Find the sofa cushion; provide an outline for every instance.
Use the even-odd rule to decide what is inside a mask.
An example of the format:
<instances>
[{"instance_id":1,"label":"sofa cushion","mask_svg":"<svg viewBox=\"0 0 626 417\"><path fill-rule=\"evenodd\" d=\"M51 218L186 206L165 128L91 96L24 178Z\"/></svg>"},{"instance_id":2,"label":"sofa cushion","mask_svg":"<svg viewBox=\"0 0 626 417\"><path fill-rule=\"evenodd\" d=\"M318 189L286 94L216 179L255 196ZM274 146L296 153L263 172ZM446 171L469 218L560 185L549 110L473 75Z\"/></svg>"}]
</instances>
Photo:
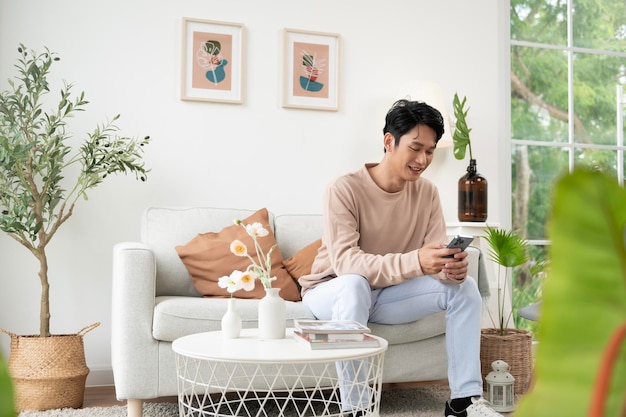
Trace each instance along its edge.
<instances>
[{"instance_id":1,"label":"sofa cushion","mask_svg":"<svg viewBox=\"0 0 626 417\"><path fill-rule=\"evenodd\" d=\"M399 344L410 343L438 336L445 333L445 312L439 312L409 323L388 325L390 324L367 323L373 334L383 337L391 344Z\"/></svg>"},{"instance_id":2,"label":"sofa cushion","mask_svg":"<svg viewBox=\"0 0 626 417\"><path fill-rule=\"evenodd\" d=\"M227 309L228 298L208 298L173 296L162 296L156 298L155 302L153 326L153 336L156 340L167 341L172 341L179 337L200 332L221 330L221 319ZM386 339L390 345L411 343L439 336L445 333L445 312L441 312L410 323L395 325L368 323L373 333ZM242 318L242 328L258 328L258 299L237 299L235 307ZM309 309L301 302L286 302L286 319L288 327L293 327L293 319L316 319Z\"/></svg>"},{"instance_id":3,"label":"sofa cushion","mask_svg":"<svg viewBox=\"0 0 626 417\"><path fill-rule=\"evenodd\" d=\"M221 330L221 320L227 309L228 298L209 298L174 296L156 296L152 332L154 339L162 341L172 341L179 337L201 332ZM236 299L235 308L242 318L242 328L258 328L258 299ZM286 326L293 327L293 319L314 319L313 313L301 302L295 302L287 301L286 306Z\"/></svg>"},{"instance_id":4,"label":"sofa cushion","mask_svg":"<svg viewBox=\"0 0 626 417\"><path fill-rule=\"evenodd\" d=\"M313 262L321 245L321 239L317 239L317 240L307 245L291 257L282 261L285 267L294 280L296 280L304 275L310 274Z\"/></svg>"},{"instance_id":5,"label":"sofa cushion","mask_svg":"<svg viewBox=\"0 0 626 417\"><path fill-rule=\"evenodd\" d=\"M192 279L194 286L199 293L205 296L214 296L229 297L227 290L218 286L218 281L220 277L231 274L233 270L244 271L250 264L250 260L246 257L237 256L230 252L230 244L237 239L243 242L248 247L248 254L257 261L257 253L253 240L240 225L232 224L217 232L209 232L199 234L186 244L176 246L176 251L187 269ZM271 254L271 274L278 279L271 284L275 288L281 288L280 295L283 299L290 301L300 301L300 295L298 287L282 264L283 256L277 247ZM270 234L257 240L265 255L276 242L269 221L268 210L264 208L257 211L242 221L245 226L259 221ZM261 298L266 294L262 284L258 279L252 291L237 291L233 295L239 298Z\"/></svg>"}]
</instances>

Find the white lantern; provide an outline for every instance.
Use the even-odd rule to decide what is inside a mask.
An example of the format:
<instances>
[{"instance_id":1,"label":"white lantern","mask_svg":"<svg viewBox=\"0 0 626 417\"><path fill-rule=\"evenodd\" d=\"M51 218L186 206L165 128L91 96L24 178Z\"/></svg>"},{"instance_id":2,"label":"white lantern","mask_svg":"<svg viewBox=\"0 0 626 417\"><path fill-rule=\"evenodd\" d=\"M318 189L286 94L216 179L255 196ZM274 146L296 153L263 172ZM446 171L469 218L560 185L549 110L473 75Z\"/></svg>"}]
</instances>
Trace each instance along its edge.
<instances>
[{"instance_id":1,"label":"white lantern","mask_svg":"<svg viewBox=\"0 0 626 417\"><path fill-rule=\"evenodd\" d=\"M515 398L514 397L514 377L508 372L509 366L507 363L501 360L497 360L492 363L492 370L486 377L488 400L491 404L494 410L501 412L506 412L513 411Z\"/></svg>"}]
</instances>

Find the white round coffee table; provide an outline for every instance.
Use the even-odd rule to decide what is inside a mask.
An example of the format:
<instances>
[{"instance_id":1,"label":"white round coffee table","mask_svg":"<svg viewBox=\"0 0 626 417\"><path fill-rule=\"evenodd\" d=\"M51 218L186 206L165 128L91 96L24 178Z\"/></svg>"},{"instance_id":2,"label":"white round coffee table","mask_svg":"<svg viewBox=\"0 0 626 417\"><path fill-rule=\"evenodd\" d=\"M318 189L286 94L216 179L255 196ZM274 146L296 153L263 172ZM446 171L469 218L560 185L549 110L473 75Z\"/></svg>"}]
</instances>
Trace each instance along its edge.
<instances>
[{"instance_id":1,"label":"white round coffee table","mask_svg":"<svg viewBox=\"0 0 626 417\"><path fill-rule=\"evenodd\" d=\"M226 340L219 331L194 334L176 339L172 346L176 356L180 416L256 416L260 417L293 416L353 416L342 410L342 404L350 403L353 411L360 410L363 416L379 416L379 411L384 353L387 348L387 341L379 337L380 346L373 348L311 350L293 339L293 329L288 329L285 339L262 340L257 337L257 329L243 329L240 338ZM339 379L338 372L346 377Z\"/></svg>"}]
</instances>

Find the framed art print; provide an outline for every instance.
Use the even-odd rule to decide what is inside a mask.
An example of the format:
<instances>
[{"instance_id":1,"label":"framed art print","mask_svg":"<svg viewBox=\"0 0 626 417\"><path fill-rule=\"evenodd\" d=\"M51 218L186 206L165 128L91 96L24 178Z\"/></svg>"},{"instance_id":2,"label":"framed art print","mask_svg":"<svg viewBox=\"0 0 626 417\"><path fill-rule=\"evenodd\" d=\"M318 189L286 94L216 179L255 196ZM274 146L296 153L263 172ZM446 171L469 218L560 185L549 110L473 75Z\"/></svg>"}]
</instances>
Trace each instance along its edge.
<instances>
[{"instance_id":1,"label":"framed art print","mask_svg":"<svg viewBox=\"0 0 626 417\"><path fill-rule=\"evenodd\" d=\"M297 108L335 111L339 110L339 50L340 34L315 32L292 29L284 29L284 54L283 99L282 106L286 108Z\"/></svg>"},{"instance_id":2,"label":"framed art print","mask_svg":"<svg viewBox=\"0 0 626 417\"><path fill-rule=\"evenodd\" d=\"M182 47L183 55L181 100L235 103L243 103L243 24L187 18L183 18L183 40Z\"/></svg>"}]
</instances>

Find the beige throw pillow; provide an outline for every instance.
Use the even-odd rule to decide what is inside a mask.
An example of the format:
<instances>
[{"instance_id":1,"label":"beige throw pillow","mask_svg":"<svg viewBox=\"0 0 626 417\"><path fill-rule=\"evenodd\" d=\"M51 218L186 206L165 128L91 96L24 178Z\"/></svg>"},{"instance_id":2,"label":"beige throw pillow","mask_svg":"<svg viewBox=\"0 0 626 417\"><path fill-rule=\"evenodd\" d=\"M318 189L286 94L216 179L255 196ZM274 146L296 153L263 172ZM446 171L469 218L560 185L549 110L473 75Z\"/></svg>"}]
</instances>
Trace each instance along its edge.
<instances>
[{"instance_id":1,"label":"beige throw pillow","mask_svg":"<svg viewBox=\"0 0 626 417\"><path fill-rule=\"evenodd\" d=\"M293 279L297 281L301 276L311 274L312 265L321 245L321 239L318 239L303 248L291 257L282 262L286 269Z\"/></svg>"},{"instance_id":2,"label":"beige throw pillow","mask_svg":"<svg viewBox=\"0 0 626 417\"><path fill-rule=\"evenodd\" d=\"M231 297L226 289L218 287L218 279L223 276L231 274L233 270L244 271L250 264L250 260L246 257L239 257L230 252L230 245L233 240L237 239L243 242L247 247L250 255L257 261L256 251L252 238L248 235L243 227L234 224L223 229L219 233L211 232L200 234L185 245L176 246L176 251L187 269L192 279L194 286L199 293L206 296ZM299 290L295 282L282 264L283 259L280 251L277 247L272 253L271 260L272 265L271 272L278 279L272 283L272 287L281 289L279 293L282 298L289 301L301 301ZM241 222L246 225L259 221L270 233L266 236L257 239L265 255L276 242L275 238L269 223L268 209L262 208ZM265 292L261 282L257 280L252 291L239 290L232 294L235 298L254 298L259 299L265 297Z\"/></svg>"}]
</instances>

